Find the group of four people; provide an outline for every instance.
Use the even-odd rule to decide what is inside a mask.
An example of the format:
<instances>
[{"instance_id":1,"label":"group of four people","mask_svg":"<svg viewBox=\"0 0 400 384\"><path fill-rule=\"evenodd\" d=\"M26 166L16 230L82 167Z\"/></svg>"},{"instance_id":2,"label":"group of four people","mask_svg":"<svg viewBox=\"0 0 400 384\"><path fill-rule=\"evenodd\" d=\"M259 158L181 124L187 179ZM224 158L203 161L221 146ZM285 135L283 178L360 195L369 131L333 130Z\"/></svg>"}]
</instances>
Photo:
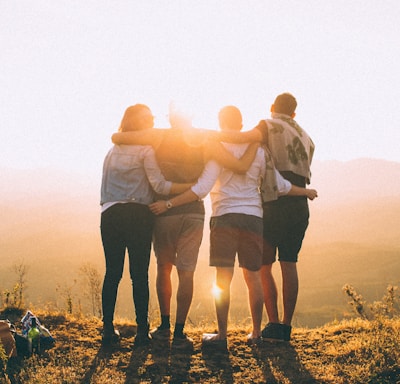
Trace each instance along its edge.
<instances>
[{"instance_id":1,"label":"group of four people","mask_svg":"<svg viewBox=\"0 0 400 384\"><path fill-rule=\"evenodd\" d=\"M172 345L179 348L191 348L194 342L183 332L193 295L193 279L203 232L205 211L202 199L210 192L212 207L210 226L210 266L216 266L216 283L222 295L215 299L218 328L218 334L203 334L203 345L226 347L230 291L236 254L248 288L253 327L247 341L252 345L262 340L290 340L291 323L298 293L297 258L308 223L309 216L307 198L314 199L317 195L316 190L304 188L310 181L310 166L315 146L304 130L293 120L297 103L291 94L285 93L277 97L271 108L272 119L263 120L251 131L241 133L242 119L240 111L234 106L223 107L219 114L220 132L203 131L190 128L190 123L174 111L170 111L171 129L155 129L151 112L147 106L139 104L128 108L121 123L119 132L113 135L114 146L106 157L103 170L101 230L106 262L106 271L103 287L103 344L118 340L118 334L112 325L118 286L122 274L126 248L128 250L137 325L136 345L146 345L151 339L170 340L170 309L172 294L171 272L174 265L178 273L177 304ZM148 273L152 236L157 263L157 276L156 285L162 323L149 333L148 312L149 291ZM281 322L278 315L277 290L271 271L277 248L282 271L284 314ZM269 319L267 326L261 331L262 316L264 301Z\"/></svg>"}]
</instances>

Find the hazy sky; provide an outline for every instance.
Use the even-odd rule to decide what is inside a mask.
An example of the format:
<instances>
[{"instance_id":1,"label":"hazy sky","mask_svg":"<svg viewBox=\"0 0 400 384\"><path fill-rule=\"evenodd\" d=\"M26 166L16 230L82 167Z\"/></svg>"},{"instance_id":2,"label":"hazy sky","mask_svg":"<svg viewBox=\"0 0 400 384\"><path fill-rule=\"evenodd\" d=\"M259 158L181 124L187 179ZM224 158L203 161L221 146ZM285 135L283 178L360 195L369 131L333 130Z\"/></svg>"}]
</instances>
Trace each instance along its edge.
<instances>
[{"instance_id":1,"label":"hazy sky","mask_svg":"<svg viewBox=\"0 0 400 384\"><path fill-rule=\"evenodd\" d=\"M242 110L246 130L250 129L261 119L269 116L269 108L276 94L287 91L294 94L298 99L297 120L309 133L316 143L316 159L348 160L361 157L369 157L400 161L400 125L398 116L400 96L400 1L396 0L259 0L255 1L181 0L127 0L123 1L85 0L56 0L14 1L0 0L0 128L0 167L29 168L46 167L99 172L106 152L111 145L110 136L117 128L126 107L137 102L148 103L156 117L156 124L165 127L169 101L173 100L193 114L195 126L217 128L217 111L224 105L235 104Z\"/></svg>"}]
</instances>

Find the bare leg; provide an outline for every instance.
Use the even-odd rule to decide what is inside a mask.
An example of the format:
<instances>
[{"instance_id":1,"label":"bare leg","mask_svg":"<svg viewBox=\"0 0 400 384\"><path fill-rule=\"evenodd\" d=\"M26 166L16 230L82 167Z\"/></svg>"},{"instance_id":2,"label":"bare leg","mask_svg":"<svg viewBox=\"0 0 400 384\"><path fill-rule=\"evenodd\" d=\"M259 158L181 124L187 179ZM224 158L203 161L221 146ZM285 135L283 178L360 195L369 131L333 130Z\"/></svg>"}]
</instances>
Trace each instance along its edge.
<instances>
[{"instance_id":1,"label":"bare leg","mask_svg":"<svg viewBox=\"0 0 400 384\"><path fill-rule=\"evenodd\" d=\"M253 328L252 333L252 338L257 338L261 336L261 326L263 307L264 300L263 299L263 289L261 281L261 276L260 271L250 271L242 267L244 278L248 288L249 302L252 319Z\"/></svg>"},{"instance_id":2,"label":"bare leg","mask_svg":"<svg viewBox=\"0 0 400 384\"><path fill-rule=\"evenodd\" d=\"M297 300L299 284L298 281L297 264L293 262L286 262L280 261L282 275L283 285L283 304L284 308L283 323L287 325L291 324Z\"/></svg>"},{"instance_id":3,"label":"bare leg","mask_svg":"<svg viewBox=\"0 0 400 384\"><path fill-rule=\"evenodd\" d=\"M274 323L279 323L278 306L277 299L278 297L276 284L274 278L272 274L272 264L268 265L263 265L261 268L261 277L264 295L264 301L269 321L269 322Z\"/></svg>"},{"instance_id":4,"label":"bare leg","mask_svg":"<svg viewBox=\"0 0 400 384\"><path fill-rule=\"evenodd\" d=\"M170 315L170 307L172 292L171 274L172 268L172 264L167 264L163 265L157 265L157 272L156 285L157 293L161 315L168 316Z\"/></svg>"},{"instance_id":5,"label":"bare leg","mask_svg":"<svg viewBox=\"0 0 400 384\"><path fill-rule=\"evenodd\" d=\"M216 267L216 283L219 288L221 292L220 296L215 298L215 303L218 326L218 335L217 339L223 340L227 338L227 330L228 318L230 302L230 287L234 272L234 268L228 268Z\"/></svg>"},{"instance_id":6,"label":"bare leg","mask_svg":"<svg viewBox=\"0 0 400 384\"><path fill-rule=\"evenodd\" d=\"M192 301L193 293L193 287L194 271L182 271L178 270L178 274L179 282L177 292L177 302L176 323L180 324L184 324L186 320L190 307Z\"/></svg>"}]
</instances>

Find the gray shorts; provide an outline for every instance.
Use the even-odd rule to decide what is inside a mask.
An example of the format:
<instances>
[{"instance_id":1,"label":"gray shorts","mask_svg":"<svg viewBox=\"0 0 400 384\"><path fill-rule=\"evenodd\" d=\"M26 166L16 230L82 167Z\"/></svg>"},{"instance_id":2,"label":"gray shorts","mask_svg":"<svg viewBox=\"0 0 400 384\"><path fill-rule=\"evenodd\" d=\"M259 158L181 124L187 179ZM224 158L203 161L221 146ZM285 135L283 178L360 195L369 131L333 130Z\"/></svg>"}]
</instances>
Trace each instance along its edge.
<instances>
[{"instance_id":1,"label":"gray shorts","mask_svg":"<svg viewBox=\"0 0 400 384\"><path fill-rule=\"evenodd\" d=\"M196 267L200 247L203 235L204 223L204 215L196 213L186 213L174 215L157 217L155 222L153 243L158 265L172 263L178 270L187 271L194 271Z\"/></svg>"},{"instance_id":2,"label":"gray shorts","mask_svg":"<svg viewBox=\"0 0 400 384\"><path fill-rule=\"evenodd\" d=\"M260 269L262 264L263 240L263 223L262 218L256 216L236 213L232 213L210 218L210 266L223 267L233 267L235 262L236 254L238 255L239 267L245 268L251 271L256 271Z\"/></svg>"}]
</instances>

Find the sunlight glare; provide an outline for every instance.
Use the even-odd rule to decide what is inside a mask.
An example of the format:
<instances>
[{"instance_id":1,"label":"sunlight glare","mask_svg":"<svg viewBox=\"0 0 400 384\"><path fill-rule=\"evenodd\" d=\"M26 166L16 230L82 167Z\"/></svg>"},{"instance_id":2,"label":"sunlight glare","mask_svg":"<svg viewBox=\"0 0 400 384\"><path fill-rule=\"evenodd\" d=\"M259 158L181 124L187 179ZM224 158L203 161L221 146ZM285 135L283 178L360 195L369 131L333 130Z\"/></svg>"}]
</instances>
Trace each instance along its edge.
<instances>
[{"instance_id":1,"label":"sunlight glare","mask_svg":"<svg viewBox=\"0 0 400 384\"><path fill-rule=\"evenodd\" d=\"M213 297L217 300L220 298L222 290L215 284L217 283L213 283L212 292Z\"/></svg>"}]
</instances>

